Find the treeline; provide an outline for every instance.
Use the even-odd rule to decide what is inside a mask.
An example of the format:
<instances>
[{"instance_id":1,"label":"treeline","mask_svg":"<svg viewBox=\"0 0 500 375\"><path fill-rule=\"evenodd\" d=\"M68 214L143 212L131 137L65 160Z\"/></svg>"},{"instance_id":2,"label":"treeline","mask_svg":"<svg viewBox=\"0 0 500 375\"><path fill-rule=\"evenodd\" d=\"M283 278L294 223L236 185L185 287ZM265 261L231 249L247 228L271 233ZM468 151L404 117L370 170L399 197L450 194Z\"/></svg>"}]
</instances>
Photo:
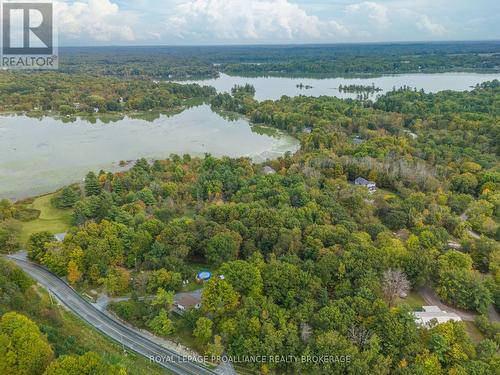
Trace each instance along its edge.
<instances>
[{"instance_id":1,"label":"treeline","mask_svg":"<svg viewBox=\"0 0 500 375\"><path fill-rule=\"evenodd\" d=\"M464 72L498 72L499 53L495 53L487 56L476 54L452 55L436 54L432 55L398 56L389 56L385 55L375 56L341 56L332 58L302 57L288 59L282 62L234 63L228 63L221 66L220 70L227 74L250 75L264 75L283 76L287 75L308 76L315 74L326 76L365 75L399 74L408 73L440 73L453 71Z\"/></svg>"},{"instance_id":2,"label":"treeline","mask_svg":"<svg viewBox=\"0 0 500 375\"><path fill-rule=\"evenodd\" d=\"M123 79L135 79L133 78L162 80L171 79L204 78L216 77L219 69L211 62L201 57L200 51L204 48L178 47L163 47L159 46L151 47L108 47L60 47L60 59L59 70L64 73L77 74L83 73L98 76L111 76Z\"/></svg>"},{"instance_id":3,"label":"treeline","mask_svg":"<svg viewBox=\"0 0 500 375\"><path fill-rule=\"evenodd\" d=\"M33 73L9 72L5 71L0 73L0 112L19 112L44 113L49 112L66 115L113 112L157 110L170 110L178 108L188 99L209 97L216 94L215 88L195 84L187 85L149 80L123 80L107 77L101 77L85 74L66 74L57 72Z\"/></svg>"},{"instance_id":4,"label":"treeline","mask_svg":"<svg viewBox=\"0 0 500 375\"><path fill-rule=\"evenodd\" d=\"M96 76L111 76L123 79L186 79L215 77L221 72L231 74L254 75L294 75L303 76L314 75L333 76L369 74L373 75L421 72L473 71L482 72L498 72L500 48L498 42L487 42L396 43L388 44L359 44L280 46L226 46L166 47L162 46L146 47L60 47L60 72L75 74L88 74Z\"/></svg>"},{"instance_id":5,"label":"treeline","mask_svg":"<svg viewBox=\"0 0 500 375\"><path fill-rule=\"evenodd\" d=\"M353 84L347 85L339 85L339 92L344 93L367 93L371 94L382 91L382 89L378 87L376 87L372 82L372 85L357 85Z\"/></svg>"},{"instance_id":6,"label":"treeline","mask_svg":"<svg viewBox=\"0 0 500 375\"><path fill-rule=\"evenodd\" d=\"M307 76L313 74L326 76L395 74L400 73L432 73L454 71L465 71L494 72L498 70L500 56L498 42L481 42L479 43L437 43L377 44L328 45L314 46L287 46L257 47L253 49L237 48L227 51L224 56L220 56L217 62L221 63L220 70L229 74L256 75L290 75Z\"/></svg>"}]
</instances>

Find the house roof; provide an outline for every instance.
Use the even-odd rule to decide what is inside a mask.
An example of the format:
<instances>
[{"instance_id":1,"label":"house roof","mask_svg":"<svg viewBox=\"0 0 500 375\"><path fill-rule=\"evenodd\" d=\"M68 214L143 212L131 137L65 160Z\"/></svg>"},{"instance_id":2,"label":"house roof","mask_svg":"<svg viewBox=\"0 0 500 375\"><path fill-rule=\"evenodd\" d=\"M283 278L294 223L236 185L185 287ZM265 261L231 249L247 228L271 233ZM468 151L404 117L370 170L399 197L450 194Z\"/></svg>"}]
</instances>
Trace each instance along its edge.
<instances>
[{"instance_id":1,"label":"house roof","mask_svg":"<svg viewBox=\"0 0 500 375\"><path fill-rule=\"evenodd\" d=\"M424 311L420 312L416 312L414 313L416 320L421 322L425 324L429 322L434 319L438 321L439 323L443 323L452 320L456 321L460 321L462 319L455 313L450 313L446 311L441 310L438 306L423 306Z\"/></svg>"},{"instance_id":2,"label":"house roof","mask_svg":"<svg viewBox=\"0 0 500 375\"><path fill-rule=\"evenodd\" d=\"M192 293L180 293L176 295L175 294L174 301L176 305L180 305L187 309L193 308L194 307L200 303L201 303L201 293L197 293L196 292Z\"/></svg>"},{"instance_id":3,"label":"house roof","mask_svg":"<svg viewBox=\"0 0 500 375\"><path fill-rule=\"evenodd\" d=\"M449 313L445 311L440 311L442 312L416 312L415 315L416 317L421 318L431 319L434 318L456 318L460 319L460 318L457 314L453 313Z\"/></svg>"},{"instance_id":4,"label":"house roof","mask_svg":"<svg viewBox=\"0 0 500 375\"><path fill-rule=\"evenodd\" d=\"M359 177L355 179L355 183L360 184L367 184L368 182L369 181L361 177Z\"/></svg>"},{"instance_id":5,"label":"house roof","mask_svg":"<svg viewBox=\"0 0 500 375\"><path fill-rule=\"evenodd\" d=\"M441 312L442 310L437 306L422 306L422 309L426 312Z\"/></svg>"},{"instance_id":6,"label":"house roof","mask_svg":"<svg viewBox=\"0 0 500 375\"><path fill-rule=\"evenodd\" d=\"M374 183L376 182L366 180L366 179L362 177L359 177L355 179L355 184L362 185L376 184Z\"/></svg>"}]
</instances>

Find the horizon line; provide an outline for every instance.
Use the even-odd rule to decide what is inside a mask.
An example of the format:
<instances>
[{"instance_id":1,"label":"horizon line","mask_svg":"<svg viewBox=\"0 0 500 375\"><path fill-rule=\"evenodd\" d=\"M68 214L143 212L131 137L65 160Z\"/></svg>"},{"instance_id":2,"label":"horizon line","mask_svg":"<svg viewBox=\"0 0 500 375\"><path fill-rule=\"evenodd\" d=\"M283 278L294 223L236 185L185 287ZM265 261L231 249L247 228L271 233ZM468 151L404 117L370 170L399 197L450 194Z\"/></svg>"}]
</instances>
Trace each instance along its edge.
<instances>
[{"instance_id":1,"label":"horizon line","mask_svg":"<svg viewBox=\"0 0 500 375\"><path fill-rule=\"evenodd\" d=\"M303 43L299 42L295 43L266 43L244 44L233 43L221 44L112 44L90 45L61 45L57 48L95 48L118 47L244 47L289 46L325 46L348 45L400 45L405 44L409 45L414 44L424 44L463 43L500 43L500 39L478 39L476 40L430 40L412 41L377 41L355 42L319 42Z\"/></svg>"}]
</instances>

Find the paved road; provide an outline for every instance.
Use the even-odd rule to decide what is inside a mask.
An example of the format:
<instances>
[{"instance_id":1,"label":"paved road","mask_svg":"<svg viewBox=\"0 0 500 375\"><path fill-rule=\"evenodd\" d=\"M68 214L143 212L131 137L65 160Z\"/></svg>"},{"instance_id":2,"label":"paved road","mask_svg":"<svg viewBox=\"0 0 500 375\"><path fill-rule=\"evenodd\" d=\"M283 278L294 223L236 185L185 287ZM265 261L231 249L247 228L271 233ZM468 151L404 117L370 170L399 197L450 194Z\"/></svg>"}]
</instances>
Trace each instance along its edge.
<instances>
[{"instance_id":1,"label":"paved road","mask_svg":"<svg viewBox=\"0 0 500 375\"><path fill-rule=\"evenodd\" d=\"M176 374L183 375L212 375L216 373L175 353L148 339L144 334L125 325L100 311L84 299L65 282L39 265L27 261L18 256L8 256L7 258L13 261L32 277L40 284L46 288L54 295L69 309L85 321L106 335L133 351L149 359L152 357L158 357L162 358L159 364Z\"/></svg>"},{"instance_id":2,"label":"paved road","mask_svg":"<svg viewBox=\"0 0 500 375\"><path fill-rule=\"evenodd\" d=\"M442 310L449 312L456 313L462 320L469 321L474 321L477 315L477 313L469 311L458 309L444 304L430 287L424 287L419 290L419 293L428 305L432 305L437 306Z\"/></svg>"}]
</instances>

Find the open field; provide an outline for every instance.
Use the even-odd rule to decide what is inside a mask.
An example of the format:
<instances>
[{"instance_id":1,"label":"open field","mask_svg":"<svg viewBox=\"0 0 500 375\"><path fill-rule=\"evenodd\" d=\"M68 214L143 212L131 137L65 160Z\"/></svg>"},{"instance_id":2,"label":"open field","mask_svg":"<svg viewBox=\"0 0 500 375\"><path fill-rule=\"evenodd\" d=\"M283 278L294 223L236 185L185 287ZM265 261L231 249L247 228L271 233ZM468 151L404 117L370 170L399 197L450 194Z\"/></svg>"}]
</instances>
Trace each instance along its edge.
<instances>
[{"instance_id":1,"label":"open field","mask_svg":"<svg viewBox=\"0 0 500 375\"><path fill-rule=\"evenodd\" d=\"M20 235L20 242L24 247L31 234L42 231L47 231L54 234L67 231L70 226L71 220L71 210L58 209L53 207L50 202L50 201L54 194L37 197L32 203L27 206L27 208L36 209L41 211L39 218L35 220L22 223L22 227Z\"/></svg>"},{"instance_id":2,"label":"open field","mask_svg":"<svg viewBox=\"0 0 500 375\"><path fill-rule=\"evenodd\" d=\"M414 311L420 311L422 310L422 306L426 305L425 300L416 292L413 291L408 294L407 298L399 300L399 303L405 303L409 305Z\"/></svg>"}]
</instances>

